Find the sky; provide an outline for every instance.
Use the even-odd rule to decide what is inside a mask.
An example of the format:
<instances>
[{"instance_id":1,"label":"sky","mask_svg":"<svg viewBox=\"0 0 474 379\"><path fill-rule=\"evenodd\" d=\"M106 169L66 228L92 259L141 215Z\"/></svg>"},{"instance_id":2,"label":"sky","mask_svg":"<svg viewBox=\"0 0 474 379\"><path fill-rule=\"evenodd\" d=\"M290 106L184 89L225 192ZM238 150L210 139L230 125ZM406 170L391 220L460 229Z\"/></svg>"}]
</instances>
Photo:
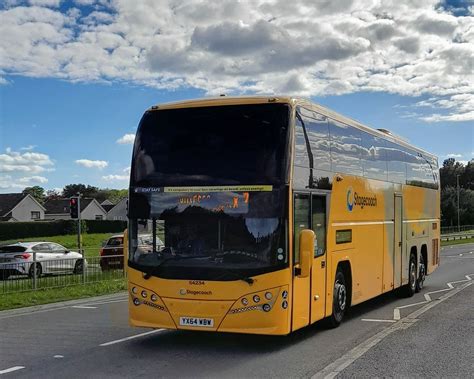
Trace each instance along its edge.
<instances>
[{"instance_id":1,"label":"sky","mask_svg":"<svg viewBox=\"0 0 474 379\"><path fill-rule=\"evenodd\" d=\"M46 189L60 189L69 183L83 183L105 188L127 188L134 132L144 111L152 105L171 101L218 95L279 94L302 96L374 128L386 128L439 157L440 166L447 157L466 162L474 158L474 1L400 0L272 0L223 0L219 1L131 0L2 0L0 6L0 193L18 192L29 186L39 185Z\"/></svg>"}]
</instances>

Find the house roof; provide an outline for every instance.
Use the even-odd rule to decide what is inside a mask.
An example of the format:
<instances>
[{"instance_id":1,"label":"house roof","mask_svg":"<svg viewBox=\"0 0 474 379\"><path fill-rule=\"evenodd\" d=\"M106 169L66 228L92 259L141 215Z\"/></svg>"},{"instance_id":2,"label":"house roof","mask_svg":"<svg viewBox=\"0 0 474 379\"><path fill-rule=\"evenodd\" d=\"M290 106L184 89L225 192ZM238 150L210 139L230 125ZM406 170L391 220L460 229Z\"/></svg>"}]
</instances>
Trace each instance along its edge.
<instances>
[{"instance_id":1,"label":"house roof","mask_svg":"<svg viewBox=\"0 0 474 379\"><path fill-rule=\"evenodd\" d=\"M0 194L0 217L2 217L11 212L15 207L23 198L27 196L21 193L8 193L6 194Z\"/></svg>"},{"instance_id":2,"label":"house roof","mask_svg":"<svg viewBox=\"0 0 474 379\"><path fill-rule=\"evenodd\" d=\"M108 212L113 208L115 207L115 204L104 204L102 203L101 205L103 209L107 212Z\"/></svg>"},{"instance_id":3,"label":"house roof","mask_svg":"<svg viewBox=\"0 0 474 379\"><path fill-rule=\"evenodd\" d=\"M105 200L101 203L100 203L104 208L104 205L113 205L111 206L115 205L113 202L107 199Z\"/></svg>"},{"instance_id":4,"label":"house roof","mask_svg":"<svg viewBox=\"0 0 474 379\"><path fill-rule=\"evenodd\" d=\"M115 204L113 206L109 208L106 208L104 205L103 207L107 212L108 213L114 208L122 204L123 202L128 200L128 197L124 197L122 198Z\"/></svg>"},{"instance_id":5,"label":"house roof","mask_svg":"<svg viewBox=\"0 0 474 379\"><path fill-rule=\"evenodd\" d=\"M44 205L46 209L46 214L70 214L70 199L52 199L47 201ZM94 201L94 199L88 198L80 198L80 211L82 212L90 203Z\"/></svg>"}]
</instances>

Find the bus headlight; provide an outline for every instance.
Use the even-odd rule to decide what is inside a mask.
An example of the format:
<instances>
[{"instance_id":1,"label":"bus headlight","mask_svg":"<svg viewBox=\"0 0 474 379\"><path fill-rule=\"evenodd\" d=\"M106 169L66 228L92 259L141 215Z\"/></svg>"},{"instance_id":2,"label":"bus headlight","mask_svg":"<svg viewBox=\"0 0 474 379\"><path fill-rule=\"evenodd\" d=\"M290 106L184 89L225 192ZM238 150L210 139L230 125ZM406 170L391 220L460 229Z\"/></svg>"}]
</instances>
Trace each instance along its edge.
<instances>
[{"instance_id":1,"label":"bus headlight","mask_svg":"<svg viewBox=\"0 0 474 379\"><path fill-rule=\"evenodd\" d=\"M267 300L271 300L273 296L271 292L267 292L265 293L265 297Z\"/></svg>"},{"instance_id":2,"label":"bus headlight","mask_svg":"<svg viewBox=\"0 0 474 379\"><path fill-rule=\"evenodd\" d=\"M244 306L248 305L248 300L246 298L242 298L242 300L241 301Z\"/></svg>"},{"instance_id":3,"label":"bus headlight","mask_svg":"<svg viewBox=\"0 0 474 379\"><path fill-rule=\"evenodd\" d=\"M262 311L269 312L271 310L271 306L268 304L264 304L262 308L264 310Z\"/></svg>"},{"instance_id":4,"label":"bus headlight","mask_svg":"<svg viewBox=\"0 0 474 379\"><path fill-rule=\"evenodd\" d=\"M145 298L147 297L147 292L144 290L142 290L141 295L144 299Z\"/></svg>"},{"instance_id":5,"label":"bus headlight","mask_svg":"<svg viewBox=\"0 0 474 379\"><path fill-rule=\"evenodd\" d=\"M154 294L151 295L151 300L154 302L158 301L157 300L157 296Z\"/></svg>"},{"instance_id":6,"label":"bus headlight","mask_svg":"<svg viewBox=\"0 0 474 379\"><path fill-rule=\"evenodd\" d=\"M258 303L260 301L260 297L258 295L254 295L253 297L253 301L256 303Z\"/></svg>"},{"instance_id":7,"label":"bus headlight","mask_svg":"<svg viewBox=\"0 0 474 379\"><path fill-rule=\"evenodd\" d=\"M136 287L133 287L132 289L132 293L135 294L137 294L138 291Z\"/></svg>"}]
</instances>

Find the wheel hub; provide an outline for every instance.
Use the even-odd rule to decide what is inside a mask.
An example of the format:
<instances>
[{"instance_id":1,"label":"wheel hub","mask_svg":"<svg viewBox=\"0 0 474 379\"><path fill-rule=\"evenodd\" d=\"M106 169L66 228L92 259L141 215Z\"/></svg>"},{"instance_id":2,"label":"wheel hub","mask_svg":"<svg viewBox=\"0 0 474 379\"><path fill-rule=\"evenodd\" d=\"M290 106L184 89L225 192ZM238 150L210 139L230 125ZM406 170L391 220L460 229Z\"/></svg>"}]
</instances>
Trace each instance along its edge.
<instances>
[{"instance_id":1,"label":"wheel hub","mask_svg":"<svg viewBox=\"0 0 474 379\"><path fill-rule=\"evenodd\" d=\"M345 309L346 301L346 290L344 285L340 283L337 283L338 289L337 288L337 293L338 303L340 310L344 310Z\"/></svg>"}]
</instances>

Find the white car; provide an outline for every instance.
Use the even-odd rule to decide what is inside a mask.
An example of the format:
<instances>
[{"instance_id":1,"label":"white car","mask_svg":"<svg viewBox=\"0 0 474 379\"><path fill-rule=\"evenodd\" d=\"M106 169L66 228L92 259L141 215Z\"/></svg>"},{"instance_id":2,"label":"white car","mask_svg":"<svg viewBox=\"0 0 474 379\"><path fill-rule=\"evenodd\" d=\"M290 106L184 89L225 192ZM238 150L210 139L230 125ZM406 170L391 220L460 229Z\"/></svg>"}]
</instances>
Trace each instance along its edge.
<instances>
[{"instance_id":1,"label":"white car","mask_svg":"<svg viewBox=\"0 0 474 379\"><path fill-rule=\"evenodd\" d=\"M63 246L56 243L48 242L19 242L15 244L0 246L0 279L6 279L10 276L17 275L27 275L30 277L34 277L34 256L36 253L36 276L39 277L43 274L50 274L70 272L77 274L82 273L84 269L87 265L87 261L83 260L82 255L77 252L70 251Z\"/></svg>"}]
</instances>

